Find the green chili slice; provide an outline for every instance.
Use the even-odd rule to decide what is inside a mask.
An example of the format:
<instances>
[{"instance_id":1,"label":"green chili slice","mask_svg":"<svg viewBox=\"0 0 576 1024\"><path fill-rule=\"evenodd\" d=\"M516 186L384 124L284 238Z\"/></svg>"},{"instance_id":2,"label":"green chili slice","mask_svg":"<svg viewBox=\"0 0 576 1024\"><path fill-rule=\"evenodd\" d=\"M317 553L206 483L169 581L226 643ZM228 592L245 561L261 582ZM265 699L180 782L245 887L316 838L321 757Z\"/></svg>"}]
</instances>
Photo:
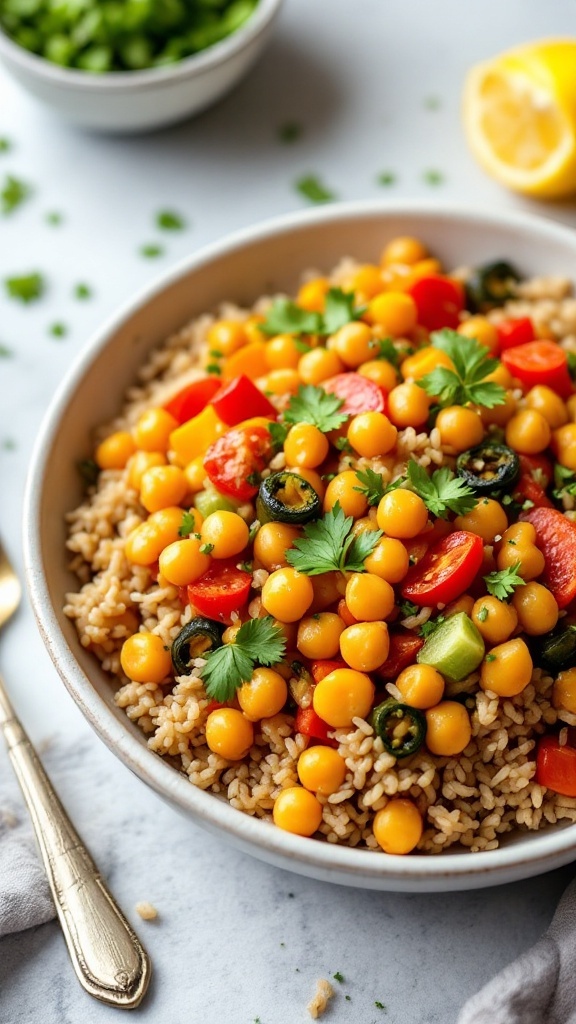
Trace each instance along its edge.
<instances>
[{"instance_id":1,"label":"green chili slice","mask_svg":"<svg viewBox=\"0 0 576 1024\"><path fill-rule=\"evenodd\" d=\"M399 702L393 698L389 698L373 710L371 718L372 724L377 734L382 740L385 750L399 759L407 757L415 753L423 744L426 733L426 718L419 710Z\"/></svg>"}]
</instances>

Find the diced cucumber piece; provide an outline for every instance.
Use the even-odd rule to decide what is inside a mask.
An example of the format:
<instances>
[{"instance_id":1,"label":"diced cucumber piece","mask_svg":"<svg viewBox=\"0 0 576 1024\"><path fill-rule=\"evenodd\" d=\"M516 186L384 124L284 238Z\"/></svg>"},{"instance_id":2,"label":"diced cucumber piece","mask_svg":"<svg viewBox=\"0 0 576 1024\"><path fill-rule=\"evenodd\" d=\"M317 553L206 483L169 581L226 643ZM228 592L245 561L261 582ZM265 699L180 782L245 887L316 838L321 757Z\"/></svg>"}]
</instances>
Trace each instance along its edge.
<instances>
[{"instance_id":1,"label":"diced cucumber piece","mask_svg":"<svg viewBox=\"0 0 576 1024\"><path fill-rule=\"evenodd\" d=\"M236 512L241 503L225 496L215 488L211 486L200 491L195 495L193 503L204 518L216 511L229 511Z\"/></svg>"},{"instance_id":2,"label":"diced cucumber piece","mask_svg":"<svg viewBox=\"0 0 576 1024\"><path fill-rule=\"evenodd\" d=\"M448 681L460 681L476 669L484 657L485 647L483 639L478 629L466 613L460 612L446 619L432 634L417 655L417 662L434 666Z\"/></svg>"}]
</instances>

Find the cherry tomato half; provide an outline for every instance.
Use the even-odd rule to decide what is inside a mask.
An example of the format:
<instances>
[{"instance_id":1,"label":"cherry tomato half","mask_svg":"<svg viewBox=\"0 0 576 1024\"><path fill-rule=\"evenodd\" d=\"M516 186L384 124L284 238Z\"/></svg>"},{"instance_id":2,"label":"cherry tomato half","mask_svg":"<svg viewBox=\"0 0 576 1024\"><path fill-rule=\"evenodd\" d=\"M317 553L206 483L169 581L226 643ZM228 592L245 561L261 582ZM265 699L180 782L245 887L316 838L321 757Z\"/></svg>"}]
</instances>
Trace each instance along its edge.
<instances>
[{"instance_id":1,"label":"cherry tomato half","mask_svg":"<svg viewBox=\"0 0 576 1024\"><path fill-rule=\"evenodd\" d=\"M168 412L181 424L186 422L200 413L220 389L221 385L220 378L210 376L194 382L183 389L164 405L164 409Z\"/></svg>"},{"instance_id":2,"label":"cherry tomato half","mask_svg":"<svg viewBox=\"0 0 576 1024\"><path fill-rule=\"evenodd\" d=\"M204 574L195 581L187 586L188 601L196 608L199 613L208 617L221 620L229 618L231 612L236 611L245 605L248 599L252 580L251 574L237 568L234 559L226 560L219 560L218 564L213 564Z\"/></svg>"},{"instance_id":3,"label":"cherry tomato half","mask_svg":"<svg viewBox=\"0 0 576 1024\"><path fill-rule=\"evenodd\" d=\"M370 379L354 372L341 373L324 381L321 386L326 392L334 394L343 401L343 406L337 411L349 416L354 416L363 412L383 412L385 407L384 394L380 387Z\"/></svg>"},{"instance_id":4,"label":"cherry tomato half","mask_svg":"<svg viewBox=\"0 0 576 1024\"><path fill-rule=\"evenodd\" d=\"M229 426L234 426L249 417L267 417L274 420L278 417L276 410L266 397L247 376L241 375L222 386L212 399L212 404L219 418Z\"/></svg>"},{"instance_id":5,"label":"cherry tomato half","mask_svg":"<svg viewBox=\"0 0 576 1024\"><path fill-rule=\"evenodd\" d=\"M415 662L417 653L424 645L424 638L417 636L413 633L405 632L395 632L391 629L389 633L390 646L387 660L376 670L376 674L385 681L395 681L400 672Z\"/></svg>"},{"instance_id":6,"label":"cherry tomato half","mask_svg":"<svg viewBox=\"0 0 576 1024\"><path fill-rule=\"evenodd\" d=\"M465 531L455 531L442 539L431 547L417 564L410 569L404 580L401 591L403 597L420 606L425 606L451 602L461 595L472 583L482 565L483 557L483 541L478 535Z\"/></svg>"},{"instance_id":7,"label":"cherry tomato half","mask_svg":"<svg viewBox=\"0 0 576 1024\"><path fill-rule=\"evenodd\" d=\"M496 326L499 344L499 350L501 351L534 341L536 336L532 320L527 317L522 318L508 319L502 321Z\"/></svg>"},{"instance_id":8,"label":"cherry tomato half","mask_svg":"<svg viewBox=\"0 0 576 1024\"><path fill-rule=\"evenodd\" d=\"M209 478L219 491L242 501L250 500L258 491L260 480L260 475L272 453L272 444L269 432L262 425L229 430L208 447L204 460L204 468Z\"/></svg>"},{"instance_id":9,"label":"cherry tomato half","mask_svg":"<svg viewBox=\"0 0 576 1024\"><path fill-rule=\"evenodd\" d=\"M414 299L418 312L418 323L430 331L446 328L456 329L460 321L459 314L464 309L465 301L464 290L460 283L442 275L432 275L418 279L407 291Z\"/></svg>"},{"instance_id":10,"label":"cherry tomato half","mask_svg":"<svg viewBox=\"0 0 576 1024\"><path fill-rule=\"evenodd\" d=\"M536 758L536 780L538 784L560 794L571 797L576 797L576 748L567 745L561 746L557 738L553 736L544 736L539 740Z\"/></svg>"},{"instance_id":11,"label":"cherry tomato half","mask_svg":"<svg viewBox=\"0 0 576 1024\"><path fill-rule=\"evenodd\" d=\"M565 608L576 596L576 525L569 520L556 508L536 507L520 514L520 518L533 524L536 531L536 542L545 557L545 568L542 580L554 596L560 609Z\"/></svg>"},{"instance_id":12,"label":"cherry tomato half","mask_svg":"<svg viewBox=\"0 0 576 1024\"><path fill-rule=\"evenodd\" d=\"M519 380L528 390L536 385L546 385L563 398L567 398L574 391L568 368L567 356L564 350L554 342L546 340L538 340L508 349L502 353L501 360L510 373Z\"/></svg>"}]
</instances>

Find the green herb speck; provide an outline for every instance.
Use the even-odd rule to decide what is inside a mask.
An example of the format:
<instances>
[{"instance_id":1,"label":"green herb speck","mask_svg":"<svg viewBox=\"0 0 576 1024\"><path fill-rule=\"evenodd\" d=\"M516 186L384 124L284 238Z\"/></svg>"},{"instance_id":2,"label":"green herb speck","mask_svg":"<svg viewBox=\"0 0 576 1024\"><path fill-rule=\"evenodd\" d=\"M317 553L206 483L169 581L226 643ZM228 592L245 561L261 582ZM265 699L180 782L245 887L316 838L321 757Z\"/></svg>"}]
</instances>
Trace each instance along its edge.
<instances>
[{"instance_id":1,"label":"green herb speck","mask_svg":"<svg viewBox=\"0 0 576 1024\"><path fill-rule=\"evenodd\" d=\"M345 995L345 1000L347 1001L351 1001L351 996L348 994Z\"/></svg>"},{"instance_id":2,"label":"green herb speck","mask_svg":"<svg viewBox=\"0 0 576 1024\"><path fill-rule=\"evenodd\" d=\"M340 983L343 983L345 979L344 978L343 974L338 971L333 974L334 981L335 980Z\"/></svg>"},{"instance_id":3,"label":"green herb speck","mask_svg":"<svg viewBox=\"0 0 576 1024\"><path fill-rule=\"evenodd\" d=\"M148 259L157 258L165 254L163 247L157 244L152 243L150 244L145 244L140 247L139 252L141 256Z\"/></svg>"},{"instance_id":4,"label":"green herb speck","mask_svg":"<svg viewBox=\"0 0 576 1024\"><path fill-rule=\"evenodd\" d=\"M435 96L429 96L424 99L424 105L425 109L432 111L437 110L441 107L441 101L439 97Z\"/></svg>"},{"instance_id":5,"label":"green herb speck","mask_svg":"<svg viewBox=\"0 0 576 1024\"><path fill-rule=\"evenodd\" d=\"M374 1006L375 1004L375 1007L381 1010L386 1010L386 1005L381 1002L382 1001L376 1000Z\"/></svg>"},{"instance_id":6,"label":"green herb speck","mask_svg":"<svg viewBox=\"0 0 576 1024\"><path fill-rule=\"evenodd\" d=\"M434 169L430 169L424 172L423 177L424 182L429 185L434 187L439 185L443 183L445 179L443 173Z\"/></svg>"},{"instance_id":7,"label":"green herb speck","mask_svg":"<svg viewBox=\"0 0 576 1024\"><path fill-rule=\"evenodd\" d=\"M48 225L53 226L60 226L64 220L63 216L60 212L56 211L49 211L45 216L45 220Z\"/></svg>"},{"instance_id":8,"label":"green herb speck","mask_svg":"<svg viewBox=\"0 0 576 1024\"><path fill-rule=\"evenodd\" d=\"M303 128L302 124L296 121L288 121L279 126L277 134L280 141L285 144L291 144L297 141L303 134Z\"/></svg>"},{"instance_id":9,"label":"green herb speck","mask_svg":"<svg viewBox=\"0 0 576 1024\"><path fill-rule=\"evenodd\" d=\"M0 212L4 215L8 215L18 208L31 194L31 188L23 181L11 175L7 175L2 185L0 192Z\"/></svg>"},{"instance_id":10,"label":"green herb speck","mask_svg":"<svg viewBox=\"0 0 576 1024\"><path fill-rule=\"evenodd\" d=\"M180 231L185 229L186 223L183 217L174 211L168 210L158 211L156 215L156 225L160 230L173 231Z\"/></svg>"},{"instance_id":11,"label":"green herb speck","mask_svg":"<svg viewBox=\"0 0 576 1024\"><path fill-rule=\"evenodd\" d=\"M4 137L0 137L0 153L4 153L9 152L12 148L12 144L8 138Z\"/></svg>"},{"instance_id":12,"label":"green herb speck","mask_svg":"<svg viewBox=\"0 0 576 1024\"><path fill-rule=\"evenodd\" d=\"M213 363L209 363L204 368L207 373L213 375L220 376L222 373L222 368L219 364Z\"/></svg>"},{"instance_id":13,"label":"green herb speck","mask_svg":"<svg viewBox=\"0 0 576 1024\"><path fill-rule=\"evenodd\" d=\"M319 204L334 201L337 196L326 187L316 175L308 175L299 179L295 184L296 190L305 198L314 203Z\"/></svg>"},{"instance_id":14,"label":"green herb speck","mask_svg":"<svg viewBox=\"0 0 576 1024\"><path fill-rule=\"evenodd\" d=\"M7 346L0 342L0 358L9 358L13 356L13 351Z\"/></svg>"},{"instance_id":15,"label":"green herb speck","mask_svg":"<svg viewBox=\"0 0 576 1024\"><path fill-rule=\"evenodd\" d=\"M79 461L77 465L78 471L82 479L87 486L92 486L97 482L100 470L96 462L92 459L87 458Z\"/></svg>"},{"instance_id":16,"label":"green herb speck","mask_svg":"<svg viewBox=\"0 0 576 1024\"><path fill-rule=\"evenodd\" d=\"M41 298L45 290L45 281L41 274L37 272L33 272L25 275L14 276L4 279L4 284L9 297L26 304L36 301Z\"/></svg>"},{"instance_id":17,"label":"green herb speck","mask_svg":"<svg viewBox=\"0 0 576 1024\"><path fill-rule=\"evenodd\" d=\"M397 179L396 175L390 171L384 171L377 175L377 183L382 186L389 186L395 183Z\"/></svg>"},{"instance_id":18,"label":"green herb speck","mask_svg":"<svg viewBox=\"0 0 576 1024\"><path fill-rule=\"evenodd\" d=\"M11 451L16 449L16 442L11 438L5 438L2 443L2 448L7 451Z\"/></svg>"},{"instance_id":19,"label":"green herb speck","mask_svg":"<svg viewBox=\"0 0 576 1024\"><path fill-rule=\"evenodd\" d=\"M66 336L68 332L68 326L62 322L56 322L49 326L48 330L50 335L57 338L61 338Z\"/></svg>"},{"instance_id":20,"label":"green herb speck","mask_svg":"<svg viewBox=\"0 0 576 1024\"><path fill-rule=\"evenodd\" d=\"M75 284L73 291L73 295L77 300L84 301L91 298L93 294L91 287L87 284L83 282Z\"/></svg>"},{"instance_id":21,"label":"green herb speck","mask_svg":"<svg viewBox=\"0 0 576 1024\"><path fill-rule=\"evenodd\" d=\"M486 655L485 661L489 663L494 661L497 660L497 656L493 654L490 654Z\"/></svg>"}]
</instances>

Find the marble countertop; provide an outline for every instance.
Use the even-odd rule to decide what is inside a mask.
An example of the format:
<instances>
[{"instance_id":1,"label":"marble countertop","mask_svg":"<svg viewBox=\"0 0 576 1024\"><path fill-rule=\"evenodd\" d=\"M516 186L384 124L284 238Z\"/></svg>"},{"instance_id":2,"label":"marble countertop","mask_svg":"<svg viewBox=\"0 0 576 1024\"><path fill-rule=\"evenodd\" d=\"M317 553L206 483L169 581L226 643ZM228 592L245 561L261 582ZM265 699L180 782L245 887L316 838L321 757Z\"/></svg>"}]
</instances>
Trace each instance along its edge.
<instances>
[{"instance_id":1,"label":"marble countertop","mask_svg":"<svg viewBox=\"0 0 576 1024\"><path fill-rule=\"evenodd\" d=\"M462 80L469 65L521 40L574 32L572 13L563 0L491 0L464 6L460 0L287 0L273 42L251 75L225 100L193 121L149 136L116 138L90 135L66 126L30 99L0 70L0 137L11 140L11 150L0 153L0 182L9 173L31 184L32 196L11 216L0 219L0 278L38 270L47 278L45 298L24 307L0 297L0 480L0 534L21 570L21 505L29 456L45 410L62 375L90 335L120 304L185 255L232 230L307 205L294 183L307 174L316 174L338 198L442 198L494 209L530 209L576 226L576 208L565 205L546 206L506 193L477 168L464 145L459 112ZM80 831L149 950L155 970L151 992L135 1017L156 1024L291 1024L308 1019L305 1008L318 978L342 974L326 1019L334 1023L451 1024L464 1000L541 934L571 873L570 867L530 881L468 894L396 895L330 886L275 869L241 854L179 817L128 771L94 735L57 678L26 603L0 642L2 668L19 711ZM75 980L58 926L53 923L0 941L0 1024L111 1022L118 1012L89 1000ZM154 216L161 209L175 209L187 222L183 232L160 232ZM302 136L289 146L279 139L280 126L295 121L302 125ZM141 922L134 908L143 899L158 907L157 922ZM161 244L163 254L147 260L139 252L145 244ZM78 282L90 285L92 298L80 302L73 293ZM9 799L16 815L24 815L15 782ZM0 778L9 777L8 761L0 750ZM55 211L63 217L56 227L46 217ZM63 337L52 334L54 324L66 325Z\"/></svg>"}]
</instances>

